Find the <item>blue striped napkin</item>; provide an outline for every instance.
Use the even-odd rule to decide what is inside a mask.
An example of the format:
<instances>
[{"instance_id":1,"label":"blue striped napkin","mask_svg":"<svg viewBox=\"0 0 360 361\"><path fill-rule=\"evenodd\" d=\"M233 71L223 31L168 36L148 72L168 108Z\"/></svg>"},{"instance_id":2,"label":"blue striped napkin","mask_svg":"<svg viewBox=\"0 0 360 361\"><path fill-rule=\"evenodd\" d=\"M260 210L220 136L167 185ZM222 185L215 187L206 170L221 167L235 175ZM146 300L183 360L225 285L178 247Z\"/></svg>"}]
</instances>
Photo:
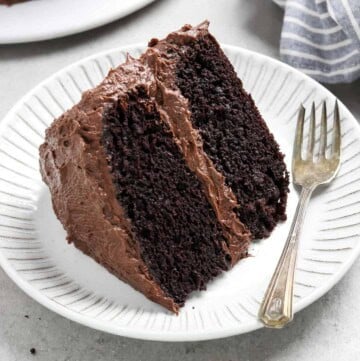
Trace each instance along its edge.
<instances>
[{"instance_id":1,"label":"blue striped napkin","mask_svg":"<svg viewBox=\"0 0 360 361\"><path fill-rule=\"evenodd\" d=\"M280 45L280 53L282 60L316 79L321 82L330 83L350 82L360 77L360 0L272 0L284 8L285 12Z\"/></svg>"}]
</instances>

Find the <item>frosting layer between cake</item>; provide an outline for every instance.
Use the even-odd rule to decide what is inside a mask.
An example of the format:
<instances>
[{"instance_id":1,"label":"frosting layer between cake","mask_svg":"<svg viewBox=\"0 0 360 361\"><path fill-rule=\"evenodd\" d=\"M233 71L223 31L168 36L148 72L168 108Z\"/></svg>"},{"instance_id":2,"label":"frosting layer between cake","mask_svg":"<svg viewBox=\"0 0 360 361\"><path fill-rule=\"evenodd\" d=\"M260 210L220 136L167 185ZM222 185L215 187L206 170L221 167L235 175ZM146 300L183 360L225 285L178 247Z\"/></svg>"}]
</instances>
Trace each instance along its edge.
<instances>
[{"instance_id":1,"label":"frosting layer between cake","mask_svg":"<svg viewBox=\"0 0 360 361\"><path fill-rule=\"evenodd\" d=\"M228 241L228 246L233 264L246 255L251 236L246 227L237 217L234 210L239 207L235 196L231 189L226 185L224 176L216 170L214 165L203 149L203 143L199 134L192 124L188 100L183 96L177 86L175 77L178 58L174 46L170 41L176 40L176 44L183 45L193 42L207 32L208 22L204 22L197 27L185 26L177 32L171 33L165 40L159 41L155 38L149 42L150 47L140 60L150 67L154 75L157 87L150 88L150 94L156 99L161 115L172 131L176 141L182 152L190 169L194 172L202 183L208 199L216 213L218 220L222 225L224 234Z\"/></svg>"}]
</instances>

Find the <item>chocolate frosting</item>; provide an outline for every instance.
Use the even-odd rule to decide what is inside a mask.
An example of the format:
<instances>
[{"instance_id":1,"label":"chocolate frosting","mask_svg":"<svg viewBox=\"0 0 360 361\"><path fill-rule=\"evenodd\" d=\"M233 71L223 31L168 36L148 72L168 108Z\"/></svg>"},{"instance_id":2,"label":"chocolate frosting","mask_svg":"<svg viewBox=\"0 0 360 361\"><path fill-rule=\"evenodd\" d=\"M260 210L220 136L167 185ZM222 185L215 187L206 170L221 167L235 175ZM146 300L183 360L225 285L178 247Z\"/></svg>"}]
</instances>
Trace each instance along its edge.
<instances>
[{"instance_id":1,"label":"chocolate frosting","mask_svg":"<svg viewBox=\"0 0 360 361\"><path fill-rule=\"evenodd\" d=\"M251 235L232 210L238 206L234 194L225 184L224 177L218 172L203 150L201 139L197 131L192 127L188 102L176 87L174 77L177 58L176 51L169 55L168 50L184 46L207 33L208 22L204 22L197 27L186 26L161 41L151 40L149 49L138 59L128 58L126 63L111 71L102 83L95 88L84 93L80 102L56 120L46 132L45 143L40 146L40 165L42 177L50 188L54 210L67 232L69 241L103 265L110 271L152 300L175 312L180 308L161 288L152 278L147 267L141 257L139 247L131 228L131 223L117 199L106 155L101 143L102 133L102 119L105 112L132 89L141 85L156 104L162 119L169 126L189 168L195 173L203 185L205 193L217 216L228 242L223 244L224 251L231 255L233 264L246 254Z\"/></svg>"},{"instance_id":2,"label":"chocolate frosting","mask_svg":"<svg viewBox=\"0 0 360 361\"><path fill-rule=\"evenodd\" d=\"M66 230L69 242L73 242L77 247L103 265L110 271L155 302L159 303L174 312L178 312L178 306L171 298L167 297L158 284L154 282L141 258L139 249L129 221L117 200L105 152L101 144L103 115L107 108L111 106L130 88L140 83L152 83L149 79L150 74L138 61L128 60L127 64L111 71L103 83L94 89L84 93L80 102L54 122L46 132L46 141L40 148L40 161L42 177L49 187L51 192L54 211Z\"/></svg>"},{"instance_id":3,"label":"chocolate frosting","mask_svg":"<svg viewBox=\"0 0 360 361\"><path fill-rule=\"evenodd\" d=\"M208 20L195 27L186 25L176 32L169 34L165 40L160 41L153 39L149 42L150 47L140 60L147 64L152 70L158 86L150 88L156 90L151 95L155 99L162 118L168 125L171 130L188 166L197 176L203 186L209 202L212 206L223 229L224 235L228 241L223 250L230 254L233 266L240 258L245 257L251 237L250 233L245 226L237 217L233 209L239 207L233 191L226 185L224 176L217 171L213 163L203 150L203 143L197 130L192 127L190 108L187 99L183 97L175 83L176 65L179 58L178 51L185 51L184 47L193 42L199 37L208 35Z\"/></svg>"}]
</instances>

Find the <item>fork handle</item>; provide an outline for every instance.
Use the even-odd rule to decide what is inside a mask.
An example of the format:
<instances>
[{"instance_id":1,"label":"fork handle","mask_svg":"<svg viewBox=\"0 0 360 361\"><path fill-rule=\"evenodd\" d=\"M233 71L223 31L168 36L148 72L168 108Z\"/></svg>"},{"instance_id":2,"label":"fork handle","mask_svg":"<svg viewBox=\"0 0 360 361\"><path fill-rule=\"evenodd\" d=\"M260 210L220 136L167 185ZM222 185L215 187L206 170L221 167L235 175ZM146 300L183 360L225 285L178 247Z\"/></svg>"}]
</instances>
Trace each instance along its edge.
<instances>
[{"instance_id":1,"label":"fork handle","mask_svg":"<svg viewBox=\"0 0 360 361\"><path fill-rule=\"evenodd\" d=\"M293 300L293 288L297 254L300 232L305 216L305 211L313 191L316 187L303 187L301 191L300 197L294 217L286 243L272 278L269 284L259 311L259 317L265 326L273 328L281 328L293 319L293 310L292 306Z\"/></svg>"}]
</instances>

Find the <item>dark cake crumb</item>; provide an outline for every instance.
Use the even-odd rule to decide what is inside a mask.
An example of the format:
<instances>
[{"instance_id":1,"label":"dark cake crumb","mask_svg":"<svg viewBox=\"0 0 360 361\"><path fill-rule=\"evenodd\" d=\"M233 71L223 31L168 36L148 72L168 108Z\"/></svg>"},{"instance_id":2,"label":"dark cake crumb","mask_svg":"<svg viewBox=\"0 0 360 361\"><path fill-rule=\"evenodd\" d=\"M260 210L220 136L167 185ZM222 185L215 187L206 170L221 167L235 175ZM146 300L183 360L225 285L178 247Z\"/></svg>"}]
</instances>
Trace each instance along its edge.
<instances>
[{"instance_id":1,"label":"dark cake crumb","mask_svg":"<svg viewBox=\"0 0 360 361\"><path fill-rule=\"evenodd\" d=\"M157 38L153 38L148 42L148 46L151 47L153 47L158 44L159 40Z\"/></svg>"},{"instance_id":2,"label":"dark cake crumb","mask_svg":"<svg viewBox=\"0 0 360 361\"><path fill-rule=\"evenodd\" d=\"M161 120L155 106L140 87L137 94L128 94L129 98L122 101L103 117L104 126L103 143L110 160L109 164L118 193L117 197L131 221L140 246L142 256L152 275L166 293L174 299L181 306L191 291L204 289L208 281L230 266L231 258L223 249L223 243L227 243L223 236L222 229L197 177L188 169L170 131Z\"/></svg>"},{"instance_id":3,"label":"dark cake crumb","mask_svg":"<svg viewBox=\"0 0 360 361\"><path fill-rule=\"evenodd\" d=\"M36 353L36 349L34 347L30 349L30 353L33 355L37 354Z\"/></svg>"},{"instance_id":4,"label":"dark cake crumb","mask_svg":"<svg viewBox=\"0 0 360 361\"><path fill-rule=\"evenodd\" d=\"M289 180L284 161L278 145L260 115L250 95L246 93L231 64L222 52L212 35L207 35L187 47L185 51L179 51L180 60L177 65L177 85L185 97L189 100L192 114L191 118L194 125L199 131L204 143L204 149L217 168L225 177L226 182L236 195L240 207L236 211L240 219L250 230L254 238L263 238L269 236L278 221L286 219L286 204Z\"/></svg>"}]
</instances>

